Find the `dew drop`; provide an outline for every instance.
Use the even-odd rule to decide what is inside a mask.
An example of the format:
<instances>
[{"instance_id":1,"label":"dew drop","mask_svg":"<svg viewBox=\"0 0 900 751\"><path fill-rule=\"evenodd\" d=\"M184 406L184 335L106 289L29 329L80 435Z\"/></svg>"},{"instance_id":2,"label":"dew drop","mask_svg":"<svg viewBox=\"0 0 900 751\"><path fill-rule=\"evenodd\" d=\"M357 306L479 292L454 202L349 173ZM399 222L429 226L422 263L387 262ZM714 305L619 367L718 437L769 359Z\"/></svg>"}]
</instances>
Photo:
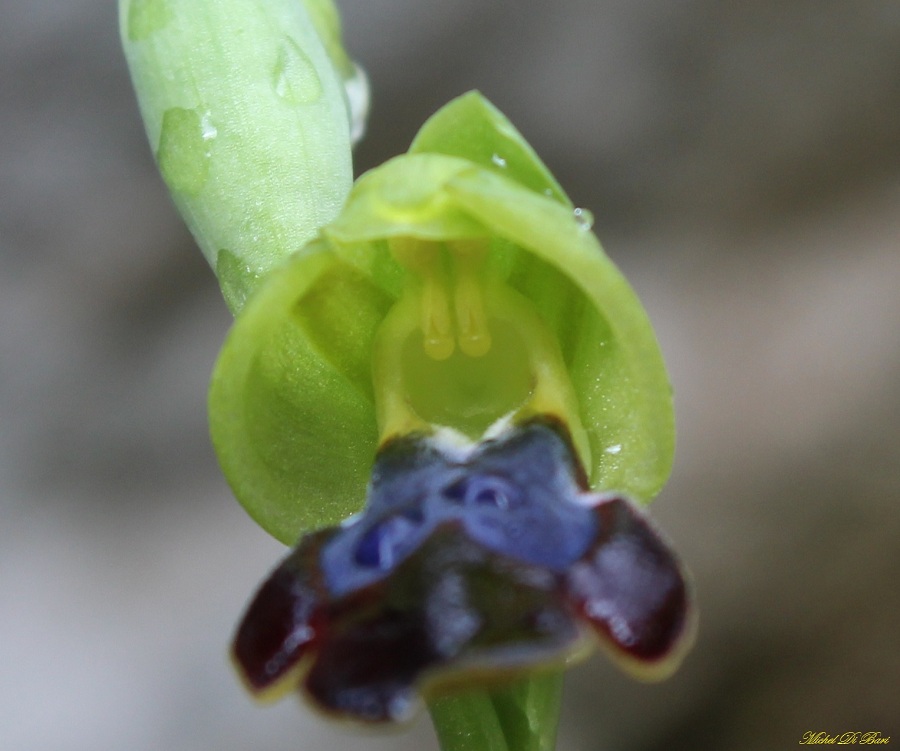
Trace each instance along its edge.
<instances>
[{"instance_id":1,"label":"dew drop","mask_svg":"<svg viewBox=\"0 0 900 751\"><path fill-rule=\"evenodd\" d=\"M573 212L573 216L580 230L587 231L593 227L594 221L593 215L589 210L582 208L575 208Z\"/></svg>"},{"instance_id":2,"label":"dew drop","mask_svg":"<svg viewBox=\"0 0 900 751\"><path fill-rule=\"evenodd\" d=\"M207 180L210 161L210 152L201 118L195 110L180 108L169 108L163 115L159 144L156 156L161 173L171 190L192 195L198 194Z\"/></svg>"},{"instance_id":3,"label":"dew drop","mask_svg":"<svg viewBox=\"0 0 900 751\"><path fill-rule=\"evenodd\" d=\"M370 102L370 92L368 78L363 68L354 63L353 74L343 81L350 114L350 133L351 145L356 145L365 134L366 125Z\"/></svg>"},{"instance_id":4,"label":"dew drop","mask_svg":"<svg viewBox=\"0 0 900 751\"><path fill-rule=\"evenodd\" d=\"M605 453L613 455L616 455L620 453L622 449L622 444L615 444L609 446L604 449Z\"/></svg>"},{"instance_id":5,"label":"dew drop","mask_svg":"<svg viewBox=\"0 0 900 751\"><path fill-rule=\"evenodd\" d=\"M494 153L491 158L492 163L499 168L504 169L507 167L507 161L503 157L498 154Z\"/></svg>"},{"instance_id":6,"label":"dew drop","mask_svg":"<svg viewBox=\"0 0 900 751\"><path fill-rule=\"evenodd\" d=\"M127 24L127 33L130 41L138 41L146 38L165 27L172 18L172 13L167 0L132 0L128 7Z\"/></svg>"},{"instance_id":7,"label":"dew drop","mask_svg":"<svg viewBox=\"0 0 900 751\"><path fill-rule=\"evenodd\" d=\"M281 99L291 104L305 104L317 101L322 93L322 85L318 74L311 60L298 44L291 37L286 37L279 49L273 73L273 84L275 92Z\"/></svg>"},{"instance_id":8,"label":"dew drop","mask_svg":"<svg viewBox=\"0 0 900 751\"><path fill-rule=\"evenodd\" d=\"M233 313L237 313L243 306L249 293L258 281L260 274L240 259L232 252L226 249L221 249L217 255L215 269L224 297L229 308Z\"/></svg>"},{"instance_id":9,"label":"dew drop","mask_svg":"<svg viewBox=\"0 0 900 751\"><path fill-rule=\"evenodd\" d=\"M210 113L206 112L201 119L201 135L203 140L210 140L215 138L218 134L218 129L212 124Z\"/></svg>"}]
</instances>

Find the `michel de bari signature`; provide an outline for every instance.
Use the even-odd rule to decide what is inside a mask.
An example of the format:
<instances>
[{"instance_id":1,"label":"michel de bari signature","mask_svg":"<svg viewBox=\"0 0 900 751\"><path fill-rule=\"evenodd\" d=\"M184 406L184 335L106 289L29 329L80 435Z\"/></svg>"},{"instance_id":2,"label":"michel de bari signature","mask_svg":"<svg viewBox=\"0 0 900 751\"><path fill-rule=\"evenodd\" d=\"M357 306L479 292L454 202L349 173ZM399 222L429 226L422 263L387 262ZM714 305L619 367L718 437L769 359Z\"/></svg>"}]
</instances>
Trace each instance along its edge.
<instances>
[{"instance_id":1,"label":"michel de bari signature","mask_svg":"<svg viewBox=\"0 0 900 751\"><path fill-rule=\"evenodd\" d=\"M891 740L890 736L885 736L878 732L864 732L858 731L846 732L832 735L825 732L806 731L798 744L803 745L887 745Z\"/></svg>"}]
</instances>

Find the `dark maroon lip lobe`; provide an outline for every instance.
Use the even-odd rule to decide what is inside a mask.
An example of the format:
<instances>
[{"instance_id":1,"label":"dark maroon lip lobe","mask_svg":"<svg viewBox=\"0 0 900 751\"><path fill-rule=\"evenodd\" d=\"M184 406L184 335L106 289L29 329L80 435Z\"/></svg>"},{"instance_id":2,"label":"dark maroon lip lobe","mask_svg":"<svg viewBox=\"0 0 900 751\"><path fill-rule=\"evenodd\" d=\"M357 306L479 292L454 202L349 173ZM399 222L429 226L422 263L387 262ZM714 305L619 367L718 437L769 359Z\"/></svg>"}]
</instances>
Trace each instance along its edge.
<instances>
[{"instance_id":1,"label":"dark maroon lip lobe","mask_svg":"<svg viewBox=\"0 0 900 751\"><path fill-rule=\"evenodd\" d=\"M608 641L625 657L636 662L636 666L645 665L649 668L663 664L678 653L687 634L687 628L689 604L684 591L674 594L665 605L664 612L651 614L641 621L631 622L630 628L635 637L623 639L610 626L604 626L599 629L604 633ZM592 620L590 616L585 613L587 620Z\"/></svg>"},{"instance_id":2,"label":"dark maroon lip lobe","mask_svg":"<svg viewBox=\"0 0 900 751\"><path fill-rule=\"evenodd\" d=\"M322 617L322 609L327 596L321 581L318 560L320 549L333 534L329 531L308 536L279 566L262 585L248 607L234 639L232 653L246 681L254 691L261 692L271 687L300 662L314 647Z\"/></svg>"},{"instance_id":3,"label":"dark maroon lip lobe","mask_svg":"<svg viewBox=\"0 0 900 751\"><path fill-rule=\"evenodd\" d=\"M296 588L290 574L280 568L264 585L252 603L234 641L233 654L247 681L255 690L262 691L276 683L299 662L314 642L314 631L310 623L317 603L304 592ZM297 614L309 614L298 620Z\"/></svg>"},{"instance_id":4,"label":"dark maroon lip lobe","mask_svg":"<svg viewBox=\"0 0 900 751\"><path fill-rule=\"evenodd\" d=\"M624 499L614 498L600 503L595 510L600 520L600 534L588 553L570 569L567 575L569 594L583 616L612 648L626 657L647 665L660 664L677 652L686 635L690 614L690 599L686 579L677 557L645 516Z\"/></svg>"}]
</instances>

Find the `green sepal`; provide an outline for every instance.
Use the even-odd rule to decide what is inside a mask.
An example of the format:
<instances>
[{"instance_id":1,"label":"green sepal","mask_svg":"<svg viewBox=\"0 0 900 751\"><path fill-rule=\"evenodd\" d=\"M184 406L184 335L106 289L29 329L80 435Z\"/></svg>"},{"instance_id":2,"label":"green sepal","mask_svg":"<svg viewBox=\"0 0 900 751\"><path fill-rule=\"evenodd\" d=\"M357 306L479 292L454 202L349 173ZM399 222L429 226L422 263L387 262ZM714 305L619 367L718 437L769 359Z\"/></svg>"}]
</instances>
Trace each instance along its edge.
<instances>
[{"instance_id":1,"label":"green sepal","mask_svg":"<svg viewBox=\"0 0 900 751\"><path fill-rule=\"evenodd\" d=\"M520 136L495 109L473 92L455 101L432 117L415 143L418 152L398 157L358 179L340 216L321 231L320 238L270 274L238 318L216 366L209 402L213 439L227 477L240 501L262 526L287 543L311 528L334 524L361 508L378 438L371 372L372 352L379 324L413 281L388 250L388 239L408 237L440 242L481 237L490 245L490 274L527 299L556 340L577 401L571 420L582 424L590 447L586 468L592 487L619 491L644 502L652 498L669 475L674 447L672 400L665 368L651 325L637 297ZM507 167L501 168L490 159L502 140Z\"/></svg>"},{"instance_id":2,"label":"green sepal","mask_svg":"<svg viewBox=\"0 0 900 751\"><path fill-rule=\"evenodd\" d=\"M390 304L384 294L319 243L312 243L267 278L258 294L250 299L226 340L213 373L209 402L211 436L222 468L238 499L262 527L284 543L294 543L303 531L338 522L360 509L377 438L369 363L372 336Z\"/></svg>"},{"instance_id":3,"label":"green sepal","mask_svg":"<svg viewBox=\"0 0 900 751\"><path fill-rule=\"evenodd\" d=\"M509 178L538 193L554 199L572 209L572 204L560 185L520 133L504 115L478 92L471 91L453 100L425 122L410 146L409 153L433 153L462 158Z\"/></svg>"}]
</instances>

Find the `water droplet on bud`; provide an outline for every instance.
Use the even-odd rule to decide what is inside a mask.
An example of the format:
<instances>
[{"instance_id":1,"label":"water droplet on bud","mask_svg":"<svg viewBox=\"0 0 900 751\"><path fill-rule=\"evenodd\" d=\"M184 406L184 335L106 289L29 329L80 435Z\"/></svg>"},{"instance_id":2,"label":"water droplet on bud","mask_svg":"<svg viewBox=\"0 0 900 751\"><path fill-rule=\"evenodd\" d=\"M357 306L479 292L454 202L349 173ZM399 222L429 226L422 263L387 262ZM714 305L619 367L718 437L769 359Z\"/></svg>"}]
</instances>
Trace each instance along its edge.
<instances>
[{"instance_id":1,"label":"water droplet on bud","mask_svg":"<svg viewBox=\"0 0 900 751\"><path fill-rule=\"evenodd\" d=\"M127 16L127 32L129 40L134 41L145 39L155 32L165 27L172 18L172 14L168 4L165 0L132 0L128 7Z\"/></svg>"},{"instance_id":2,"label":"water droplet on bud","mask_svg":"<svg viewBox=\"0 0 900 751\"><path fill-rule=\"evenodd\" d=\"M351 123L350 128L351 145L354 145L359 142L365 133L370 101L370 95L368 79L363 68L354 63L353 74L348 78L344 79L344 86L349 107Z\"/></svg>"},{"instance_id":3,"label":"water droplet on bud","mask_svg":"<svg viewBox=\"0 0 900 751\"><path fill-rule=\"evenodd\" d=\"M210 157L207 132L208 125L204 126L201 118L195 110L175 107L166 110L163 116L159 142L156 157L161 173L171 190L191 195L197 195L203 187L208 177Z\"/></svg>"},{"instance_id":4,"label":"water droplet on bud","mask_svg":"<svg viewBox=\"0 0 900 751\"><path fill-rule=\"evenodd\" d=\"M210 140L216 138L219 132L211 120L210 113L208 112L203 115L200 122L201 128L201 135L203 140Z\"/></svg>"},{"instance_id":5,"label":"water droplet on bud","mask_svg":"<svg viewBox=\"0 0 900 751\"><path fill-rule=\"evenodd\" d=\"M273 82L275 93L282 99L291 104L302 104L314 102L319 99L322 93L322 85L318 74L312 62L303 50L293 39L286 37L279 50L275 67L273 71Z\"/></svg>"}]
</instances>

